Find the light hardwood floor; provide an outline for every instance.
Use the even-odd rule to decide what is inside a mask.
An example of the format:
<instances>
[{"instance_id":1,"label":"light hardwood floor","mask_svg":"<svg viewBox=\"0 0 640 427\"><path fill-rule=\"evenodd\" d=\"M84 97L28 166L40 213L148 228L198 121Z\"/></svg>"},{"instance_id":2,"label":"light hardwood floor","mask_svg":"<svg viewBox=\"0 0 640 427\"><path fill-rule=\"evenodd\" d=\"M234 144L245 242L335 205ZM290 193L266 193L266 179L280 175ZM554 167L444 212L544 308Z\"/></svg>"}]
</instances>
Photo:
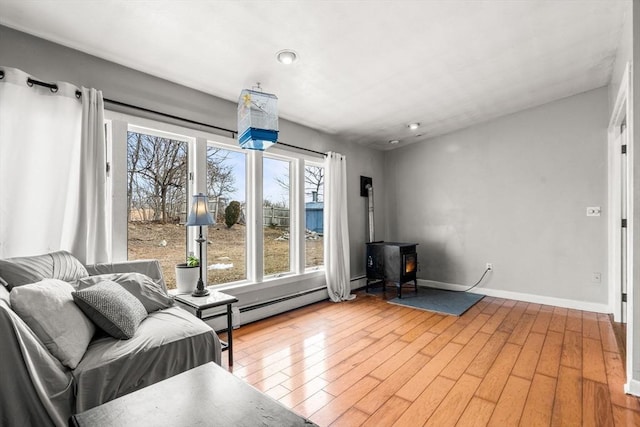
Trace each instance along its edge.
<instances>
[{"instance_id":1,"label":"light hardwood floor","mask_svg":"<svg viewBox=\"0 0 640 427\"><path fill-rule=\"evenodd\" d=\"M322 302L242 327L234 332L234 374L321 426L446 426L450 425L469 426L582 426L640 426L640 400L623 394L624 365L608 315L486 297L460 317L445 316L389 304L382 297L359 292L356 300L338 304Z\"/></svg>"}]
</instances>

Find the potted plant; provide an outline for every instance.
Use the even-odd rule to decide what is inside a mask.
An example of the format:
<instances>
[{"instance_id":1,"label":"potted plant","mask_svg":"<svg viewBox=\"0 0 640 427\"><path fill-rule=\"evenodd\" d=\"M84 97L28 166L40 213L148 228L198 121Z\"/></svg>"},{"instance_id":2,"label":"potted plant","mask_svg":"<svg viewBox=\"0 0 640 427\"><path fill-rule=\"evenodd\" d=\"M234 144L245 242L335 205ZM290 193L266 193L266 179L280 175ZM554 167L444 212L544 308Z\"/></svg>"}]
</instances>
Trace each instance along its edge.
<instances>
[{"instance_id":1,"label":"potted plant","mask_svg":"<svg viewBox=\"0 0 640 427\"><path fill-rule=\"evenodd\" d=\"M177 264L175 268L176 276L176 286L179 293L191 293L195 290L199 275L199 258L192 255L188 255L186 263Z\"/></svg>"}]
</instances>

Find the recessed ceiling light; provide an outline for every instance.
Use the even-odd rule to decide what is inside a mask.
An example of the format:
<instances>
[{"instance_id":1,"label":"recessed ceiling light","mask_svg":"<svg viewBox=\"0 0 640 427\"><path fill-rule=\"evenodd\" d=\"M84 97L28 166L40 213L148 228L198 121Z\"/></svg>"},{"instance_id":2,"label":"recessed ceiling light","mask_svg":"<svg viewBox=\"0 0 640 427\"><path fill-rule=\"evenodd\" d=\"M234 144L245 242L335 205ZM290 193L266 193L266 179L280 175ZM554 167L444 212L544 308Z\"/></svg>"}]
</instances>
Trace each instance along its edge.
<instances>
[{"instance_id":1,"label":"recessed ceiling light","mask_svg":"<svg viewBox=\"0 0 640 427\"><path fill-rule=\"evenodd\" d=\"M297 56L296 52L290 49L285 49L276 53L276 57L278 61L286 65L287 65L291 64L297 60Z\"/></svg>"},{"instance_id":2,"label":"recessed ceiling light","mask_svg":"<svg viewBox=\"0 0 640 427\"><path fill-rule=\"evenodd\" d=\"M390 144L395 145L399 143L401 141L397 140L392 140L388 141L389 143Z\"/></svg>"},{"instance_id":3,"label":"recessed ceiling light","mask_svg":"<svg viewBox=\"0 0 640 427\"><path fill-rule=\"evenodd\" d=\"M416 123L411 123L407 126L412 130L415 130L419 128L420 127L420 123L414 122Z\"/></svg>"}]
</instances>

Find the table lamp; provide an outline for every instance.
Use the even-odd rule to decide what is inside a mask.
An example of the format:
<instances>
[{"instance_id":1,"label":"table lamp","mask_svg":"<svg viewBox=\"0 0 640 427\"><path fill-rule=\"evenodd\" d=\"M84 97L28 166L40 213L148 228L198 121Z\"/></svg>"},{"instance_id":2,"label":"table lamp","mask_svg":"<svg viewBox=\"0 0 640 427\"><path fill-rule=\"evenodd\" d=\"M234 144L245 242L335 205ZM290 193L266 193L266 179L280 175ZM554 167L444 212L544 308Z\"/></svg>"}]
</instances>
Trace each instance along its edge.
<instances>
[{"instance_id":1,"label":"table lamp","mask_svg":"<svg viewBox=\"0 0 640 427\"><path fill-rule=\"evenodd\" d=\"M203 260L202 245L205 240L202 233L202 226L206 226L215 224L215 221L208 209L208 197L202 193L193 196L193 200L191 209L185 226L199 226L199 238L195 240L199 243L199 279L196 288L192 294L195 297L200 297L209 295L209 291L205 288L202 276Z\"/></svg>"}]
</instances>

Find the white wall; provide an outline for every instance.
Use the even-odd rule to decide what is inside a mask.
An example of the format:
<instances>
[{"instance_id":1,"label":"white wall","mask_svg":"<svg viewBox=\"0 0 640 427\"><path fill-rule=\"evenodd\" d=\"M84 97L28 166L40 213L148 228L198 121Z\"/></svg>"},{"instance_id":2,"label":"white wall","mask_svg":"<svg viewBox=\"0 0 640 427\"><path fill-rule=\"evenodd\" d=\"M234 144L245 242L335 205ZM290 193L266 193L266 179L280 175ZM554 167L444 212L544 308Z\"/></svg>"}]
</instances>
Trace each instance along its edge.
<instances>
[{"instance_id":1,"label":"white wall","mask_svg":"<svg viewBox=\"0 0 640 427\"><path fill-rule=\"evenodd\" d=\"M607 153L608 93L605 87L537 107L390 152L386 161L388 199L386 217L389 237L394 240L419 242L420 278L454 284L472 284L481 276L487 262L493 263L494 269L481 287L490 289L600 304L607 304L607 169ZM587 206L601 206L603 214L599 217L586 217ZM602 273L601 283L592 283L593 272Z\"/></svg>"}]
</instances>

